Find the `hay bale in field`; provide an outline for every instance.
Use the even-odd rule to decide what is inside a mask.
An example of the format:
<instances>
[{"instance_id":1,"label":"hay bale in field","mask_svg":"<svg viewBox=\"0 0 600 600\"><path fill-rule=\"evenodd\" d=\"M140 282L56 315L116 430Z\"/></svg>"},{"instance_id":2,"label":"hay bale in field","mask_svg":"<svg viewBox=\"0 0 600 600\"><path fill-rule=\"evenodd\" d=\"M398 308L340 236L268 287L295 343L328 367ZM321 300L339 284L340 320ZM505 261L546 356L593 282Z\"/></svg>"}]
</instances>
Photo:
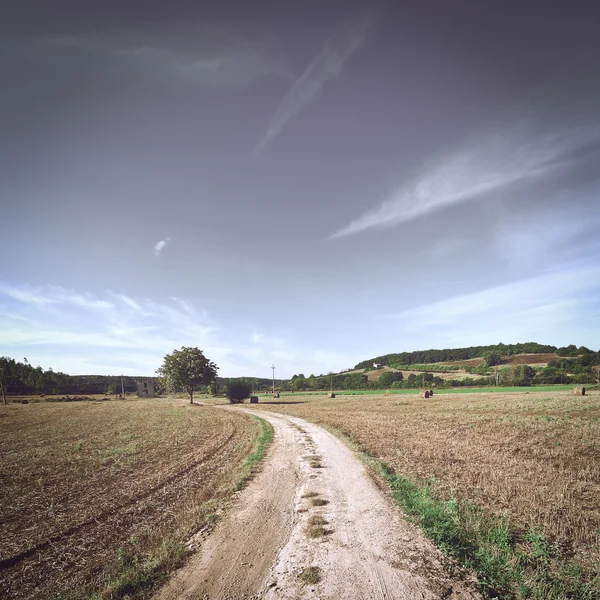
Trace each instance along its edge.
<instances>
[{"instance_id":1,"label":"hay bale in field","mask_svg":"<svg viewBox=\"0 0 600 600\"><path fill-rule=\"evenodd\" d=\"M258 403L259 401L259 400L258 396L250 396L250 403Z\"/></svg>"},{"instance_id":2,"label":"hay bale in field","mask_svg":"<svg viewBox=\"0 0 600 600\"><path fill-rule=\"evenodd\" d=\"M21 399L21 404L28 404L29 402L29 400L27 399L23 399L22 401Z\"/></svg>"},{"instance_id":3,"label":"hay bale in field","mask_svg":"<svg viewBox=\"0 0 600 600\"><path fill-rule=\"evenodd\" d=\"M273 392L273 398L278 398L280 397L280 393L279 392L275 392L274 394Z\"/></svg>"},{"instance_id":4,"label":"hay bale in field","mask_svg":"<svg viewBox=\"0 0 600 600\"><path fill-rule=\"evenodd\" d=\"M423 398L428 399L430 395L430 392L427 390L421 390L419 394L420 397Z\"/></svg>"},{"instance_id":5,"label":"hay bale in field","mask_svg":"<svg viewBox=\"0 0 600 600\"><path fill-rule=\"evenodd\" d=\"M433 395L433 390L429 390L429 396L432 397Z\"/></svg>"},{"instance_id":6,"label":"hay bale in field","mask_svg":"<svg viewBox=\"0 0 600 600\"><path fill-rule=\"evenodd\" d=\"M335 393L331 392L328 394L328 398L333 398L337 397L335 395Z\"/></svg>"},{"instance_id":7,"label":"hay bale in field","mask_svg":"<svg viewBox=\"0 0 600 600\"><path fill-rule=\"evenodd\" d=\"M584 396L586 391L586 388L584 387L576 387L572 390L575 395L579 395Z\"/></svg>"}]
</instances>

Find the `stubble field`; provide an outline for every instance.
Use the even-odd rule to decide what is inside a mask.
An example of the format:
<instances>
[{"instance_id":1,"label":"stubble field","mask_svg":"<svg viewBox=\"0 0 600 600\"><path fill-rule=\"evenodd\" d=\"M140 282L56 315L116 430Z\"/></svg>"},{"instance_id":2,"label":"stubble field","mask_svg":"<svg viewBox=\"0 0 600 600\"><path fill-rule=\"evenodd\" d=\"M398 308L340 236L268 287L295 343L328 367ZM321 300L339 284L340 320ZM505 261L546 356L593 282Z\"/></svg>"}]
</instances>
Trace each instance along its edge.
<instances>
[{"instance_id":1,"label":"stubble field","mask_svg":"<svg viewBox=\"0 0 600 600\"><path fill-rule=\"evenodd\" d=\"M255 447L262 428L257 420L206 406L191 406L179 400L145 399L103 402L47 403L0 406L0 518L2 533L0 540L0 596L4 598L121 598L150 586L176 565L187 552L184 545L190 534L214 521L220 508L248 475L250 468L246 459Z\"/></svg>"},{"instance_id":2,"label":"stubble field","mask_svg":"<svg viewBox=\"0 0 600 600\"><path fill-rule=\"evenodd\" d=\"M564 585L586 590L586 597L598 597L600 553L600 393L596 391L583 398L562 392L533 392L455 395L437 395L428 400L410 396L372 396L327 398L301 395L287 397L277 404L260 404L262 408L302 417L340 432L355 442L387 472L408 477L420 489L445 503L442 507L449 519L461 520L466 512L456 508L458 502L474 508L478 515L488 515L496 519L493 530L505 543L507 568L522 569L515 576L524 577L528 560L535 571L567 571L578 580L593 582L581 588L573 580ZM555 598L572 597L552 583L540 597ZM465 527L478 528L480 524L472 522ZM495 548L490 560L499 559ZM529 597L525 587L521 597Z\"/></svg>"}]
</instances>

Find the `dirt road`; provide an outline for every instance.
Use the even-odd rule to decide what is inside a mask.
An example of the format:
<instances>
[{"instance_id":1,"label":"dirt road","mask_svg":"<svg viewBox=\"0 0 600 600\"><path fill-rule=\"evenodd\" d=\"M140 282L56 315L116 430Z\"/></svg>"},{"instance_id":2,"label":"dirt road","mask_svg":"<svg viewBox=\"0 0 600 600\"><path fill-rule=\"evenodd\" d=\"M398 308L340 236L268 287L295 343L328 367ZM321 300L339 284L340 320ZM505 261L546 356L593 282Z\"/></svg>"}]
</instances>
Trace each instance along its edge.
<instances>
[{"instance_id":1,"label":"dirt road","mask_svg":"<svg viewBox=\"0 0 600 600\"><path fill-rule=\"evenodd\" d=\"M269 599L378 599L475 599L479 597L466 582L453 580L442 565L443 556L401 513L371 479L364 466L344 444L328 432L301 419L252 410L272 424L275 430L275 439L260 473L239 496L235 504L209 537L201 545L200 550L155 596L156 600L265 598Z\"/></svg>"}]
</instances>

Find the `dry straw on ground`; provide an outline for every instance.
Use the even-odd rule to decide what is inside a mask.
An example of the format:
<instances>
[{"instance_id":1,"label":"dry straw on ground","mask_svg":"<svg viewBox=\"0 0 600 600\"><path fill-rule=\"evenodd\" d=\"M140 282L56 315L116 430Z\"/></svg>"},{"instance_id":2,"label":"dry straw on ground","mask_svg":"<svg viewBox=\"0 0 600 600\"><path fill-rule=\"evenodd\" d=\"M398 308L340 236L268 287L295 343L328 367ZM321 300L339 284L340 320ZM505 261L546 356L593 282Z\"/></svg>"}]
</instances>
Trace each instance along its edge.
<instances>
[{"instance_id":1,"label":"dry straw on ground","mask_svg":"<svg viewBox=\"0 0 600 600\"><path fill-rule=\"evenodd\" d=\"M600 394L596 392L577 398L566 392L524 392L518 393L436 395L436 403L410 396L339 397L334 402L326 399L303 396L289 398L294 404L271 405L270 409L310 419L317 423L332 427L351 437L373 456L386 462L397 472L426 482L437 496L449 500L454 494L473 503L496 515L504 515L525 532L531 525L540 526L548 537L564 548L565 553L588 565L600 562Z\"/></svg>"},{"instance_id":2,"label":"dry straw on ground","mask_svg":"<svg viewBox=\"0 0 600 600\"><path fill-rule=\"evenodd\" d=\"M103 588L107 577L117 578L123 569L144 561L159 561L166 551L163 544L177 546L196 528L211 521L221 501L232 494L242 474L242 459L252 451L261 426L253 419L208 407L193 407L180 402L153 400L10 405L0 408L0 505L2 509L2 535L0 541L0 587L10 598L81 598Z\"/></svg>"}]
</instances>

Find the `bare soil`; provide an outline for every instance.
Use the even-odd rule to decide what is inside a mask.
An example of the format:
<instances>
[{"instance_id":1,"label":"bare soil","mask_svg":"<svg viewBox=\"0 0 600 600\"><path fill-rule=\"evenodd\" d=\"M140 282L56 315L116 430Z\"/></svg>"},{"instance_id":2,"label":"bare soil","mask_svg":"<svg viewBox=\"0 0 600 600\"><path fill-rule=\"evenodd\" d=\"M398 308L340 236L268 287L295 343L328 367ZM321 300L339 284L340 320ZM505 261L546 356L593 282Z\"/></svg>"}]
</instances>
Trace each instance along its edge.
<instances>
[{"instance_id":1,"label":"bare soil","mask_svg":"<svg viewBox=\"0 0 600 600\"><path fill-rule=\"evenodd\" d=\"M373 479L351 450L331 434L320 427L298 418L251 410L274 425L275 439L261 472L240 495L235 505L200 548L198 554L155 596L155 600L173 600L177 598L229 599L240 598L294 599L299 598L329 599L352 598L400 599L479 598L469 581L453 579L448 573L448 560L409 523ZM314 523L320 527L315 534Z\"/></svg>"},{"instance_id":2,"label":"bare soil","mask_svg":"<svg viewBox=\"0 0 600 600\"><path fill-rule=\"evenodd\" d=\"M209 407L191 406L183 401L141 399L128 401L15 404L0 407L0 527L0 597L13 599L84 598L103 589L108 579L116 580L125 567L156 560L164 553L163 544L177 544L179 534L182 541L206 522L206 517L228 499L240 477L240 466L253 447L260 428L257 421Z\"/></svg>"},{"instance_id":3,"label":"bare soil","mask_svg":"<svg viewBox=\"0 0 600 600\"><path fill-rule=\"evenodd\" d=\"M600 507L596 499L600 497L600 392L592 390L585 396L575 396L569 392L532 391L506 393L437 394L426 400L413 395L391 396L340 396L331 400L324 396L286 397L285 402L268 406L270 410L301 417L338 430L350 437L373 456L391 466L396 472L426 483L438 498L446 500L456 497L470 502L499 517L508 517L515 527L525 533L532 525L542 529L547 539L554 540L568 558L572 557L583 565L600 564Z\"/></svg>"}]
</instances>

